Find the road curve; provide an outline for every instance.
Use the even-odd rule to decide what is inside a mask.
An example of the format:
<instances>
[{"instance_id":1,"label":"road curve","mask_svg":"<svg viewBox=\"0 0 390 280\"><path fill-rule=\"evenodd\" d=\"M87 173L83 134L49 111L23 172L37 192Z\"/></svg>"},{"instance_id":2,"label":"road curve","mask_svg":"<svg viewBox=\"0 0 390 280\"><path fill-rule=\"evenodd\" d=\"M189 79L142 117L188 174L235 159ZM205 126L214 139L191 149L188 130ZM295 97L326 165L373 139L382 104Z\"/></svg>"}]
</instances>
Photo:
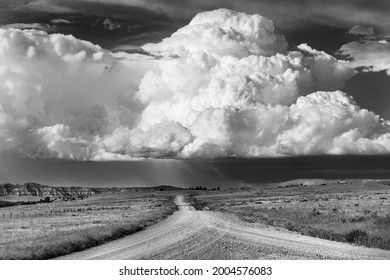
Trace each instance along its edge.
<instances>
[{"instance_id":1,"label":"road curve","mask_svg":"<svg viewBox=\"0 0 390 280\"><path fill-rule=\"evenodd\" d=\"M368 248L299 235L299 234L264 226L255 226L219 212L207 211L197 211L185 200L184 196L180 195L174 200L180 209L171 216L159 223L149 227L142 231L115 241L79 252L63 256L57 259L67 260L83 259L101 259L105 260L114 259L390 259L390 251Z\"/></svg>"}]
</instances>

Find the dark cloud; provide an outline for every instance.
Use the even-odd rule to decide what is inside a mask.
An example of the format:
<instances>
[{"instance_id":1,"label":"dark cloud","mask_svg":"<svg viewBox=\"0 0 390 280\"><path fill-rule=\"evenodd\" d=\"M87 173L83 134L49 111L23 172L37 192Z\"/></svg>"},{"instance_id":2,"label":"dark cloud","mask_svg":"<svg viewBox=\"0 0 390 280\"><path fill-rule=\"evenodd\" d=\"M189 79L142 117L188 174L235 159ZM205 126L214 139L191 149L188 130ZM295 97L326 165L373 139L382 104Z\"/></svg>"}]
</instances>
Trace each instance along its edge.
<instances>
[{"instance_id":1,"label":"dark cloud","mask_svg":"<svg viewBox=\"0 0 390 280\"><path fill-rule=\"evenodd\" d=\"M82 162L51 159L28 159L6 156L0 156L0 183L14 183L35 182L60 186L66 186L75 185L99 187L125 186L129 187L150 186L168 184L186 187L192 187L201 185L210 188L218 186L225 187L229 186L237 187L242 183L260 183L279 182L299 178L322 178L329 179L352 178L366 178L387 179L390 175L388 167L389 156L320 156L252 159L218 159L213 161L197 160L153 160L122 162Z\"/></svg>"},{"instance_id":2,"label":"dark cloud","mask_svg":"<svg viewBox=\"0 0 390 280\"><path fill-rule=\"evenodd\" d=\"M228 181L223 169L211 162L201 161L161 160L125 161L97 162L86 161L86 162L51 159L32 159L20 158L13 156L0 155L0 184L10 182L14 183L35 182L57 186L65 186L74 185L78 186L111 187L116 186L135 187L154 186L163 184L190 187L202 185L207 186L221 184L225 185Z\"/></svg>"},{"instance_id":3,"label":"dark cloud","mask_svg":"<svg viewBox=\"0 0 390 280\"><path fill-rule=\"evenodd\" d=\"M358 24L373 27L380 32L390 31L390 19L388 15L390 11L390 2L383 0L366 1L362 0L347 0L343 1L331 0L322 1L318 0L244 0L240 1L230 0L142 0L138 1L122 0L26 0L3 0L0 4L0 25L19 23L39 23L48 24L52 19L60 18L72 21L70 26L61 26L55 31L67 34L72 34L80 38L92 41L100 44L104 47L111 48L125 44L138 46L150 40L154 42L159 40L186 24L198 12L220 8L227 8L252 14L258 13L272 20L278 28L285 34L290 42L299 44L303 42L302 37L310 39L317 34L318 36L312 40L324 41L321 36L332 38L325 42L326 47L325 51L334 51L338 48L333 46L340 42L342 44L347 42L340 41L340 34ZM92 25L99 19L103 21L108 18L121 24L136 28L125 28L120 32L110 33L101 26L91 29ZM165 35L158 37L158 33Z\"/></svg>"},{"instance_id":4,"label":"dark cloud","mask_svg":"<svg viewBox=\"0 0 390 280\"><path fill-rule=\"evenodd\" d=\"M343 1L331 0L322 1L318 0L243 0L239 1L231 0L142 0L138 1L122 0L26 0L5 0L0 2L0 25L19 23L39 23L48 24L52 20L58 18L69 20L74 23L68 26L59 26L57 32L74 35L80 38L92 41L100 44L104 47L111 48L125 44L138 46L150 40L154 42L175 31L180 27L185 25L198 12L220 8L227 8L252 14L258 13L272 20L278 29L282 31L290 42L298 44L304 42L302 38L314 41L323 41L326 46L325 51L335 51L337 43L345 44L339 36L357 24L373 27L380 32L390 31L390 19L388 15L390 11L390 2L383 0L366 1L362 0L347 0ZM101 26L91 29L91 25L99 19L103 21L108 18L121 24L136 28L125 28L120 32L110 33ZM312 38L317 34L317 38Z\"/></svg>"},{"instance_id":5,"label":"dark cloud","mask_svg":"<svg viewBox=\"0 0 390 280\"><path fill-rule=\"evenodd\" d=\"M244 0L240 1L230 0L216 0L212 1L204 0L148 0L138 1L116 0L69 0L65 1L59 0L47 0L13 1L7 0L0 5L0 10L16 10L20 12L47 11L62 13L81 13L88 16L109 16L117 18L131 18L138 17L139 20L144 19L156 21L185 21L191 19L197 12L219 8L228 8L249 13L259 13L273 20L278 25L285 28L308 24L314 22L340 26L346 25L350 27L357 23L386 28L390 26L390 20L388 16L390 9L390 1L380 0L367 1L363 0L347 0L343 1L333 0L262 0Z\"/></svg>"},{"instance_id":6,"label":"dark cloud","mask_svg":"<svg viewBox=\"0 0 390 280\"><path fill-rule=\"evenodd\" d=\"M115 1L61 1L51 0L43 1L34 0L30 1L20 1L5 3L0 7L0 26L4 26L12 24L40 24L53 26L52 31L64 34L72 34L78 38L94 42L110 49L118 45L127 44L134 44L141 45L150 41L151 37L149 34L162 34L153 37L153 42L157 41L170 34L184 24L181 21L172 17L160 10L154 10L146 7L129 5ZM107 29L103 22L109 19L122 27L115 30ZM71 23L53 23L52 21L60 18Z\"/></svg>"},{"instance_id":7,"label":"dark cloud","mask_svg":"<svg viewBox=\"0 0 390 280\"><path fill-rule=\"evenodd\" d=\"M146 0L142 2L145 7L160 11L176 19L182 18L191 19L197 12L222 8L228 8L249 13L258 13L274 21L279 28L286 29L309 25L313 23L318 23L335 26L351 27L358 23L387 28L390 26L390 20L388 16L390 9L390 5L389 1L381 0L365 1L367 0L347 0L343 1L335 0L258 0L243 0L239 1L231 0L216 0L212 1L204 0L190 0L186 1L174 0ZM115 2L123 4L132 1L126 1L114 0L109 3Z\"/></svg>"}]
</instances>

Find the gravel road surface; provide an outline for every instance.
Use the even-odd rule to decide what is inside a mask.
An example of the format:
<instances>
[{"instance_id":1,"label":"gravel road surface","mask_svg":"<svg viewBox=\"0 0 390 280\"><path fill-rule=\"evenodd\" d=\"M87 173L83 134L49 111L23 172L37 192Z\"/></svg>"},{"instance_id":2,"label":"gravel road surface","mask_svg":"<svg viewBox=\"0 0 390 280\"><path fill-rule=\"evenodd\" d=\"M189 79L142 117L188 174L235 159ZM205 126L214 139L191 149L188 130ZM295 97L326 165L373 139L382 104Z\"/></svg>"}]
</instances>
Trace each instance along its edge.
<instances>
[{"instance_id":1,"label":"gravel road surface","mask_svg":"<svg viewBox=\"0 0 390 280\"><path fill-rule=\"evenodd\" d=\"M219 212L207 211L196 211L194 207L187 203L184 196L178 195L175 201L178 206L179 210L166 219L137 233L115 241L79 252L63 256L57 259L105 259L228 259L390 259L390 251L362 247L305 236L282 229L278 229L271 227L251 224Z\"/></svg>"}]
</instances>

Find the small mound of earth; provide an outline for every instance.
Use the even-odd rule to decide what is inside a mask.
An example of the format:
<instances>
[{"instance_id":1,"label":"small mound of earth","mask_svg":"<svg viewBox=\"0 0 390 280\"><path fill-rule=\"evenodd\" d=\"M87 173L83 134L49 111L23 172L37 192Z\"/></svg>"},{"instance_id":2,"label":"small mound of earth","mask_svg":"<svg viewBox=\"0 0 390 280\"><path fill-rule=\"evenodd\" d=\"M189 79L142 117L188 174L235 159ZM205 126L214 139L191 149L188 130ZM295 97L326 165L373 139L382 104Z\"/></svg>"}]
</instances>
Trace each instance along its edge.
<instances>
[{"instance_id":1,"label":"small mound of earth","mask_svg":"<svg viewBox=\"0 0 390 280\"><path fill-rule=\"evenodd\" d=\"M329 183L327 180L323 179L294 179L296 180L292 180L284 182L278 184L278 187L285 187L302 186L312 186L321 185Z\"/></svg>"}]
</instances>

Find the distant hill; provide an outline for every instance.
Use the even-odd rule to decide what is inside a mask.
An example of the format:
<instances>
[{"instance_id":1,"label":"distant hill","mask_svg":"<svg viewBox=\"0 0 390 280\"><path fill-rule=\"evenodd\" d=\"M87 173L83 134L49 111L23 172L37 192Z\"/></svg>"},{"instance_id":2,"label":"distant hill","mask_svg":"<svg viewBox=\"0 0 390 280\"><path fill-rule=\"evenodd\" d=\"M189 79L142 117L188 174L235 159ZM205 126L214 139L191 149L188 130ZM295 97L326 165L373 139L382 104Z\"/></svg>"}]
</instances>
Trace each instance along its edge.
<instances>
[{"instance_id":1,"label":"distant hill","mask_svg":"<svg viewBox=\"0 0 390 280\"><path fill-rule=\"evenodd\" d=\"M168 185L164 185L151 187L139 187L127 188L123 187L111 188L98 188L76 187L75 186L69 187L56 187L48 185L41 184L29 182L22 184L0 184L0 197L5 196L13 195L20 196L32 196L39 197L62 198L68 200L73 198L75 199L88 197L96 194L105 193L112 193L124 191L144 191L148 192L163 191L170 191L183 190L182 188Z\"/></svg>"},{"instance_id":2,"label":"distant hill","mask_svg":"<svg viewBox=\"0 0 390 280\"><path fill-rule=\"evenodd\" d=\"M330 180L320 179L294 179L296 180L292 180L284 182L278 184L279 187L285 187L302 186L313 186L326 184L330 182Z\"/></svg>"},{"instance_id":3,"label":"distant hill","mask_svg":"<svg viewBox=\"0 0 390 280\"><path fill-rule=\"evenodd\" d=\"M183 190L183 188L167 185L159 185L161 186L157 186L150 188L150 189L158 191L168 191Z\"/></svg>"},{"instance_id":4,"label":"distant hill","mask_svg":"<svg viewBox=\"0 0 390 280\"><path fill-rule=\"evenodd\" d=\"M120 191L125 188L99 188L71 187L54 187L52 186L29 182L24 184L0 184L0 196L10 196L8 195L25 196L47 197L54 198L61 198L67 200L83 198L91 196L96 194L103 193L111 193Z\"/></svg>"}]
</instances>

